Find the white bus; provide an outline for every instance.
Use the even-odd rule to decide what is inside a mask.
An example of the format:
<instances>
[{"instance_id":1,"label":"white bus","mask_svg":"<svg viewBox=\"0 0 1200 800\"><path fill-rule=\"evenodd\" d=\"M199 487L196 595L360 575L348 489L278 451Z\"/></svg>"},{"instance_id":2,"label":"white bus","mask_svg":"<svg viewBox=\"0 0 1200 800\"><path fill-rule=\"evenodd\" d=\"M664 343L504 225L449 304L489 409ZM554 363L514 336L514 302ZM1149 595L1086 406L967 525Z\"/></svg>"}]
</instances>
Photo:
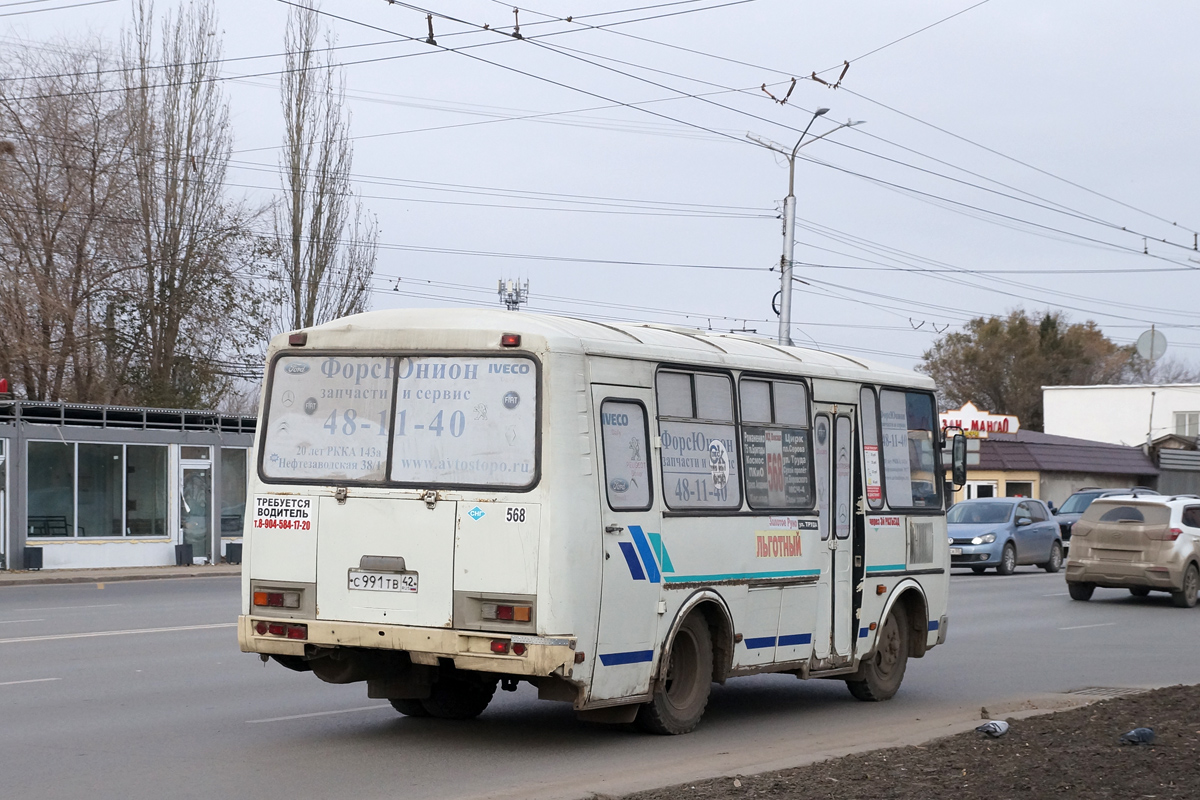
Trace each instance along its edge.
<instances>
[{"instance_id":1,"label":"white bus","mask_svg":"<svg viewBox=\"0 0 1200 800\"><path fill-rule=\"evenodd\" d=\"M529 681L543 699L570 701L584 720L637 723L654 733L685 733L699 723L713 682L767 671L843 680L859 700L885 700L898 691L907 663L945 640L949 564L937 410L930 378L877 363L740 336L647 324L612 324L499 310L398 310L366 313L276 338L269 348L244 553L240 648L333 683L366 682L368 697L387 698L403 715L466 719L481 714L497 690Z\"/></svg>"}]
</instances>

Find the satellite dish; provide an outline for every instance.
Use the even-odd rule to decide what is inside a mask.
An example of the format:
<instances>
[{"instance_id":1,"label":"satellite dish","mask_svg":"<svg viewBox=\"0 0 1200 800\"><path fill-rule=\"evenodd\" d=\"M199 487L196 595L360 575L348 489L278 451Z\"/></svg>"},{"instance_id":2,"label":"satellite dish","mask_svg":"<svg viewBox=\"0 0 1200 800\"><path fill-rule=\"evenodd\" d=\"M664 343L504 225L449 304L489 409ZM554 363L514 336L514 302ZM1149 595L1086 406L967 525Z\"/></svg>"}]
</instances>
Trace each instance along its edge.
<instances>
[{"instance_id":1,"label":"satellite dish","mask_svg":"<svg viewBox=\"0 0 1200 800\"><path fill-rule=\"evenodd\" d=\"M1149 361L1154 362L1163 356L1167 348L1167 339L1162 333L1157 331L1153 328L1141 334L1136 343L1136 351L1143 358Z\"/></svg>"}]
</instances>

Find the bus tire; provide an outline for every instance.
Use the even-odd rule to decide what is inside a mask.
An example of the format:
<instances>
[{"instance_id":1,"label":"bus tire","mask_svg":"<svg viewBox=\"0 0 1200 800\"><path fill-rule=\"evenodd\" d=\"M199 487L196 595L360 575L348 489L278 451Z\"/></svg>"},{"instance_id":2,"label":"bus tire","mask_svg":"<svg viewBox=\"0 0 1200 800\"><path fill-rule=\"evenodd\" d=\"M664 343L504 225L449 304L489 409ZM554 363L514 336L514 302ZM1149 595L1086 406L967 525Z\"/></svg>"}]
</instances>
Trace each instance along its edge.
<instances>
[{"instance_id":1,"label":"bus tire","mask_svg":"<svg viewBox=\"0 0 1200 800\"><path fill-rule=\"evenodd\" d=\"M427 717L431 716L430 712L426 709L421 700L417 699L391 699L389 702L396 711L403 715L413 717Z\"/></svg>"},{"instance_id":2,"label":"bus tire","mask_svg":"<svg viewBox=\"0 0 1200 800\"><path fill-rule=\"evenodd\" d=\"M430 697L420 701L424 709L434 718L457 720L466 720L475 718L487 708L495 692L498 679L476 678L465 678L460 675L451 673L443 675L431 688Z\"/></svg>"},{"instance_id":3,"label":"bus tire","mask_svg":"<svg viewBox=\"0 0 1200 800\"><path fill-rule=\"evenodd\" d=\"M887 700L894 696L902 683L909 653L909 629L907 615L903 607L898 603L893 606L880 630L874 651L860 663L859 671L845 681L852 696L860 700L873 702Z\"/></svg>"},{"instance_id":4,"label":"bus tire","mask_svg":"<svg viewBox=\"0 0 1200 800\"><path fill-rule=\"evenodd\" d=\"M686 618L676 634L672 644L665 680L656 684L650 701L640 706L636 719L638 726L646 731L662 735L676 735L690 732L698 725L706 707L710 693L713 673L713 648L710 630L702 615L694 612Z\"/></svg>"}]
</instances>

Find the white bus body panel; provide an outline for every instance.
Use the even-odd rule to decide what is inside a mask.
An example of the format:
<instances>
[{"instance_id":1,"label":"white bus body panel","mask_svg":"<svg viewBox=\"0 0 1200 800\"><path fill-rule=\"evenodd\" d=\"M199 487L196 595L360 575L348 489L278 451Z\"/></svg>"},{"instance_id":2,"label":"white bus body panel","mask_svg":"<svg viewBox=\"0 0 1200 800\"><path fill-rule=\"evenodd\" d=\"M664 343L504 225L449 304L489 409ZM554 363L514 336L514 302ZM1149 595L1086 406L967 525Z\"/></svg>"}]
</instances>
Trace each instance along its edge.
<instances>
[{"instance_id":1,"label":"white bus body panel","mask_svg":"<svg viewBox=\"0 0 1200 800\"><path fill-rule=\"evenodd\" d=\"M331 497L320 498L317 562L317 618L323 620L344 620L435 627L450 627L452 623L454 547L456 520L456 504L451 502L438 503L431 509L419 500L351 496L341 502ZM348 588L349 571L359 568L363 556L403 557L407 571L417 573L417 592L376 591Z\"/></svg>"}]
</instances>

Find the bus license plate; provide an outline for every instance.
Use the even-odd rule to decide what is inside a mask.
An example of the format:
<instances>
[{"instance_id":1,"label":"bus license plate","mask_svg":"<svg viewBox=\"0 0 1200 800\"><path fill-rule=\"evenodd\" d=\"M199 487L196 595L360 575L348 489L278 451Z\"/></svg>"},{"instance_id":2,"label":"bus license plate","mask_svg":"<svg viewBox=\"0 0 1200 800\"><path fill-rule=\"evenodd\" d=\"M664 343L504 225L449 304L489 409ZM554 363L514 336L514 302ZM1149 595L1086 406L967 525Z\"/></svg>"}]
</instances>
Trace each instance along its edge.
<instances>
[{"instance_id":1,"label":"bus license plate","mask_svg":"<svg viewBox=\"0 0 1200 800\"><path fill-rule=\"evenodd\" d=\"M954 556L963 554L962 548L950 548L950 555Z\"/></svg>"},{"instance_id":2,"label":"bus license plate","mask_svg":"<svg viewBox=\"0 0 1200 800\"><path fill-rule=\"evenodd\" d=\"M348 575L348 588L352 590L381 591L385 592L418 593L418 572L396 573L378 572L350 569Z\"/></svg>"}]
</instances>

